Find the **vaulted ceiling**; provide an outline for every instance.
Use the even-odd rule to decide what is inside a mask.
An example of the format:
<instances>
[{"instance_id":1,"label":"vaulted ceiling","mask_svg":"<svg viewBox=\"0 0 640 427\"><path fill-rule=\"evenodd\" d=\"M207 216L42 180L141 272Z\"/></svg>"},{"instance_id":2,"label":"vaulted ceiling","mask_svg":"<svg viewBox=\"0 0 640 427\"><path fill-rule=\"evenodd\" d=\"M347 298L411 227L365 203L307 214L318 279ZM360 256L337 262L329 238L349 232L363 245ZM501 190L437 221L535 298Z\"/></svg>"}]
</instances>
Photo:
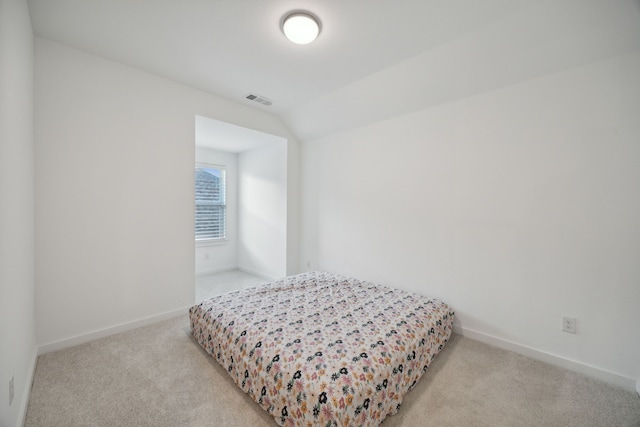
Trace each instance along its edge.
<instances>
[{"instance_id":1,"label":"vaulted ceiling","mask_svg":"<svg viewBox=\"0 0 640 427\"><path fill-rule=\"evenodd\" d=\"M314 139L335 131L456 100L546 74L640 48L640 1L633 0L284 0L28 0L36 35L64 43L277 115L302 140ZM300 9L311 11L320 18L323 28L318 39L310 45L295 45L283 36L279 24L285 13ZM244 99L250 92L272 99L273 105L268 107Z\"/></svg>"}]
</instances>

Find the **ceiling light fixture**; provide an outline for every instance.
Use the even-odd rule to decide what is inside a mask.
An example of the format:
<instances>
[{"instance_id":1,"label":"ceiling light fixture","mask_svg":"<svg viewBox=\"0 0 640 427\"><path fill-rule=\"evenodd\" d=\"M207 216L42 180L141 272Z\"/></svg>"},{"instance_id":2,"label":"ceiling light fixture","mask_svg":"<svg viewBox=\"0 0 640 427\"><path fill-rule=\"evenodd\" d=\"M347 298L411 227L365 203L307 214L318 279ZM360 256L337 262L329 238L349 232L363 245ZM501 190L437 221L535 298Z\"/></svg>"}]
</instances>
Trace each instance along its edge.
<instances>
[{"instance_id":1,"label":"ceiling light fixture","mask_svg":"<svg viewBox=\"0 0 640 427\"><path fill-rule=\"evenodd\" d=\"M308 12L295 11L285 16L282 22L281 28L286 37L291 41L298 44L307 44L312 42L316 39L320 32L320 21L315 16Z\"/></svg>"}]
</instances>

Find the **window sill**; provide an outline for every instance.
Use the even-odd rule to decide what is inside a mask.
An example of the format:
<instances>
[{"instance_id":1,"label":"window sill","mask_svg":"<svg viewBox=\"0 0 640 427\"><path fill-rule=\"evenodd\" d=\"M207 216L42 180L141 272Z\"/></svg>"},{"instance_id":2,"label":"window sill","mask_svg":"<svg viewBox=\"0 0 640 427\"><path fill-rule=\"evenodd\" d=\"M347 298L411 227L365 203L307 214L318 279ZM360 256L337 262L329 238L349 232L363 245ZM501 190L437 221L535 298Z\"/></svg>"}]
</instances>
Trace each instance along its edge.
<instances>
[{"instance_id":1,"label":"window sill","mask_svg":"<svg viewBox=\"0 0 640 427\"><path fill-rule=\"evenodd\" d=\"M228 240L225 238L221 239L214 239L200 240L196 240L196 247L197 247L218 246L227 244Z\"/></svg>"}]
</instances>

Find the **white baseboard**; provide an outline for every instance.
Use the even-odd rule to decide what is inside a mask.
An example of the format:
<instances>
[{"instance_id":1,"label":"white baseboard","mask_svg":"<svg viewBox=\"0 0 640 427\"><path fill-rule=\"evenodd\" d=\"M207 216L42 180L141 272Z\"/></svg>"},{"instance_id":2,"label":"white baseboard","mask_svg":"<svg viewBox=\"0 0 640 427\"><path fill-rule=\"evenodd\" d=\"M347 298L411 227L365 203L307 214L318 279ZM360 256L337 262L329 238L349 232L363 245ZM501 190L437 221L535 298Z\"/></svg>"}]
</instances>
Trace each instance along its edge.
<instances>
[{"instance_id":1,"label":"white baseboard","mask_svg":"<svg viewBox=\"0 0 640 427\"><path fill-rule=\"evenodd\" d=\"M254 275L272 281L278 280L281 277L274 277L258 271L252 270L248 268L239 266L238 269L246 273Z\"/></svg>"},{"instance_id":2,"label":"white baseboard","mask_svg":"<svg viewBox=\"0 0 640 427\"><path fill-rule=\"evenodd\" d=\"M38 355L40 355L92 341L101 338L158 322L183 315L187 315L189 307L183 308L137 320L127 323L118 325L100 330L58 341L40 345L38 349Z\"/></svg>"},{"instance_id":3,"label":"white baseboard","mask_svg":"<svg viewBox=\"0 0 640 427\"><path fill-rule=\"evenodd\" d=\"M589 365L576 361L548 353L529 347L467 328L464 328L454 324L454 332L466 337L479 341L507 350L547 363L589 376L632 391L635 389L640 395L640 381Z\"/></svg>"},{"instance_id":4,"label":"white baseboard","mask_svg":"<svg viewBox=\"0 0 640 427\"><path fill-rule=\"evenodd\" d=\"M238 266L230 266L232 267L227 267L209 270L197 272L195 276L201 276L211 274L221 273L229 271L238 270L272 281L279 279L281 277L274 277L266 274L259 271L253 270L249 268Z\"/></svg>"},{"instance_id":5,"label":"white baseboard","mask_svg":"<svg viewBox=\"0 0 640 427\"><path fill-rule=\"evenodd\" d=\"M234 270L239 269L237 266L230 266L228 267L219 268L201 271L196 273L196 276L201 276L211 274L220 273Z\"/></svg>"}]
</instances>

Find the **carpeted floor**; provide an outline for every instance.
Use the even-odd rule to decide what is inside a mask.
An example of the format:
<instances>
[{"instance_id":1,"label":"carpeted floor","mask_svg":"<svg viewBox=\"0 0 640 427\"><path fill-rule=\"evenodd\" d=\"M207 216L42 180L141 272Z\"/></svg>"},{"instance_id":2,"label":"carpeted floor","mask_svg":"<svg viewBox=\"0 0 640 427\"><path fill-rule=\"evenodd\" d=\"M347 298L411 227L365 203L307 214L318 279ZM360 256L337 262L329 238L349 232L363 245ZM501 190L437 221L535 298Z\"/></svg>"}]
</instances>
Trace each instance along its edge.
<instances>
[{"instance_id":1,"label":"carpeted floor","mask_svg":"<svg viewBox=\"0 0 640 427\"><path fill-rule=\"evenodd\" d=\"M225 370L201 349L190 335L188 319L186 315L39 357L25 425L47 427L102 426L253 426L276 426L275 421L235 385ZM384 427L407 426L640 426L640 397L635 393L454 334L449 342L414 389L406 396L399 412L383 421Z\"/></svg>"},{"instance_id":2,"label":"carpeted floor","mask_svg":"<svg viewBox=\"0 0 640 427\"><path fill-rule=\"evenodd\" d=\"M200 301L228 291L232 289L240 289L253 286L260 284L269 282L269 280L240 270L235 269L221 272L199 275L196 278L196 301Z\"/></svg>"}]
</instances>

